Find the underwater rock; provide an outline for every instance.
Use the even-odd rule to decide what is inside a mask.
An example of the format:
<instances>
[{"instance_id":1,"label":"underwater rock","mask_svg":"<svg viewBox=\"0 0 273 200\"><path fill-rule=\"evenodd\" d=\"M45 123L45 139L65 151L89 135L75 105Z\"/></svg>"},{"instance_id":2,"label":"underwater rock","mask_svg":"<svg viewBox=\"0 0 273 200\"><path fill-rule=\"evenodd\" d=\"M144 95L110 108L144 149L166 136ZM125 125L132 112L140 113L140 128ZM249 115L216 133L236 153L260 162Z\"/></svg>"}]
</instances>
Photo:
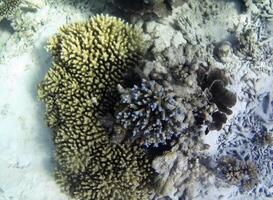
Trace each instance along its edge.
<instances>
[{"instance_id":1,"label":"underwater rock","mask_svg":"<svg viewBox=\"0 0 273 200\"><path fill-rule=\"evenodd\" d=\"M202 158L197 155L199 151L206 146L201 147L203 143L190 143L191 139L187 136L183 136L183 139L180 139L180 144L173 147L171 151L165 153L161 156L156 157L153 161L153 167L158 174L156 179L156 190L159 197L165 197L169 198L173 200L178 200L182 198L193 199L195 195L195 186L201 183L205 188L209 183L209 177L211 176L211 172L202 164ZM182 147L187 144L191 147L189 148ZM186 137L190 140L185 140ZM192 146L189 144L194 144Z\"/></svg>"},{"instance_id":2,"label":"underwater rock","mask_svg":"<svg viewBox=\"0 0 273 200\"><path fill-rule=\"evenodd\" d=\"M217 47L216 51L216 55L219 59L221 62L225 63L229 62L232 51L232 48L230 43L228 42L224 42L222 43Z\"/></svg>"}]
</instances>

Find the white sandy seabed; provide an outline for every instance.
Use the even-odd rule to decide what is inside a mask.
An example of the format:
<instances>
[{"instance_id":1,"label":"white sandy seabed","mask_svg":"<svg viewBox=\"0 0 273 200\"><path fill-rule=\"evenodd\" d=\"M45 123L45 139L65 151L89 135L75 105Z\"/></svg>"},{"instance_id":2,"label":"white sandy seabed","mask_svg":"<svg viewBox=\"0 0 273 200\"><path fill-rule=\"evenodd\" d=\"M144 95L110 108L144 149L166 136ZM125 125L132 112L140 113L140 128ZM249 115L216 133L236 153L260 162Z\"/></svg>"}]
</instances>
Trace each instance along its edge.
<instances>
[{"instance_id":1,"label":"white sandy seabed","mask_svg":"<svg viewBox=\"0 0 273 200\"><path fill-rule=\"evenodd\" d=\"M35 32L29 38L26 31L17 36L9 33L4 25L0 29L0 43L2 43L2 48L0 52L0 90L1 92L0 105L0 200L66 200L70 198L61 193L52 176L53 164L52 160L53 156L53 145L50 137L51 131L44 125L43 114L44 110L43 106L37 99L37 85L42 79L51 64L51 59L45 48L47 39L55 33L60 26L72 21L83 20L89 17L81 13L80 9L74 9L73 6L67 5L52 7L49 10L49 4L33 13L28 13L28 17L35 22L45 24L39 26Z\"/></svg>"},{"instance_id":2,"label":"white sandy seabed","mask_svg":"<svg viewBox=\"0 0 273 200\"><path fill-rule=\"evenodd\" d=\"M94 13L83 5L73 6L72 3L66 3L39 0L41 7L34 10L27 10L20 14L19 18L23 21L29 21L34 27L23 25L15 21L13 26L19 29L14 33L8 25L8 21L1 22L0 25L0 200L66 200L70 198L62 193L56 184L52 175L53 165L53 156L54 148L50 136L50 130L45 126L43 118L44 107L37 99L37 85L42 79L51 64L51 58L45 48L46 42L57 30L62 25L74 21L85 20ZM273 80L266 77L265 81L259 80L259 84L255 85L263 92L269 92L270 87L272 92ZM212 190L207 199L216 199L219 195L215 195ZM243 110L246 103L242 102L234 109ZM207 137L207 142L212 144L216 141L213 134L211 138ZM95 1L89 1L89 5L94 4ZM102 9L103 5L93 9ZM211 149L215 150L216 146L212 145ZM238 90L235 86L233 90ZM241 81L237 79L238 83Z\"/></svg>"}]
</instances>

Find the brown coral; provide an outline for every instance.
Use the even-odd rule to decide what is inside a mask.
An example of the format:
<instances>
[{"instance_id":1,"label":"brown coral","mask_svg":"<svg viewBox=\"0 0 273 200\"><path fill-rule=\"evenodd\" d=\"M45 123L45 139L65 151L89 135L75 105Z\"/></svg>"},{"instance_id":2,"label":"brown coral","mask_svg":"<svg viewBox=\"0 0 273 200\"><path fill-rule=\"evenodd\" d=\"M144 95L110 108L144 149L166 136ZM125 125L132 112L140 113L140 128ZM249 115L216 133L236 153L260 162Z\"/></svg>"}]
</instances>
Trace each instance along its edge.
<instances>
[{"instance_id":1,"label":"brown coral","mask_svg":"<svg viewBox=\"0 0 273 200\"><path fill-rule=\"evenodd\" d=\"M225 156L221 158L220 159L218 163L218 169L221 176L229 183L233 185L237 185L242 191L246 191L252 189L258 182L258 174L257 169L253 163L249 161L242 161L233 157L229 156Z\"/></svg>"},{"instance_id":2,"label":"brown coral","mask_svg":"<svg viewBox=\"0 0 273 200\"><path fill-rule=\"evenodd\" d=\"M228 115L232 114L232 110L230 108L234 106L236 103L236 94L227 89L226 86L228 85L229 81L223 71L217 68L211 69L207 72L205 69L200 67L197 71L197 76L198 82L200 86L204 92L207 98L207 100L210 104L214 104L217 106L218 110L213 113L212 116L214 122L211 124L210 129L213 130L213 129L220 130L222 126L226 121L227 119L226 114Z\"/></svg>"},{"instance_id":3,"label":"brown coral","mask_svg":"<svg viewBox=\"0 0 273 200\"><path fill-rule=\"evenodd\" d=\"M123 74L136 65L138 56L141 52L141 42L140 33L132 26L117 18L103 15L99 15L92 18L88 23L76 23L62 28L49 42L49 49L53 56L53 65L39 86L38 97L46 104L46 122L53 130L53 139L56 149L56 177L63 189L76 199L81 200L100 200L109 199L134 200L147 199L147 185L153 172L149 161L145 153L139 148L122 144L112 144L106 131L102 125L100 120L105 112L111 110L115 96L113 92L118 84L123 82Z\"/></svg>"}]
</instances>

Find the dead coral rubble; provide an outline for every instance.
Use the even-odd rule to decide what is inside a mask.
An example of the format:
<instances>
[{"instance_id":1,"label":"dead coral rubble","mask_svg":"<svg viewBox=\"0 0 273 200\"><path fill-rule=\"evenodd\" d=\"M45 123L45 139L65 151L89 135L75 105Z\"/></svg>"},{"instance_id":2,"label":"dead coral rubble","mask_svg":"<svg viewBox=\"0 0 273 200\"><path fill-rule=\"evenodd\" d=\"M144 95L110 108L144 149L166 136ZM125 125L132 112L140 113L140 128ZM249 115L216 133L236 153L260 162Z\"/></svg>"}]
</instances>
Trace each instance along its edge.
<instances>
[{"instance_id":1,"label":"dead coral rubble","mask_svg":"<svg viewBox=\"0 0 273 200\"><path fill-rule=\"evenodd\" d=\"M216 160L217 160L218 164L222 158L226 157L230 157L237 160L239 166L245 163L250 163L255 166L257 173L258 180L258 184L252 185L251 191L251 195L256 198L264 198L268 197L271 198L273 197L272 188L272 181L273 177L272 168L272 157L273 147L270 143L270 136L272 139L272 134L271 130L272 124L268 123L264 119L265 116L262 117L254 110L250 111L245 111L245 113L239 113L228 127L223 135L222 133L218 140L219 145L218 148ZM243 192L243 186L242 188L238 182L239 189Z\"/></svg>"},{"instance_id":2,"label":"dead coral rubble","mask_svg":"<svg viewBox=\"0 0 273 200\"><path fill-rule=\"evenodd\" d=\"M188 199L194 199L196 186L201 182L204 188L209 185L209 178L212 174L212 172L206 168L206 167L203 163L203 158L200 153L207 148L207 145L204 145L197 130L192 130L187 134L183 134L180 138L178 144L172 148L170 152L166 152L161 156L159 156L153 160L153 167L158 174L156 180L156 190L159 197L167 197L167 196L171 199L177 200L185 198ZM208 159L205 161L208 162Z\"/></svg>"}]
</instances>

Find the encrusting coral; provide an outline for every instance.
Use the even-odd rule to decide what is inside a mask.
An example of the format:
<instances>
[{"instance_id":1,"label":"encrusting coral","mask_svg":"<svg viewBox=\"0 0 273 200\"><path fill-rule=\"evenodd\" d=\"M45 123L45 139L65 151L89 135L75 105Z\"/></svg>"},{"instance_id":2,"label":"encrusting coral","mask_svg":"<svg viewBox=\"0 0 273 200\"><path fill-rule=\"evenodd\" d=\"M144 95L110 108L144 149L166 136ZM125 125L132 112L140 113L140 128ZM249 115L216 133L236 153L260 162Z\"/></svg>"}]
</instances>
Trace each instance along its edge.
<instances>
[{"instance_id":1,"label":"encrusting coral","mask_svg":"<svg viewBox=\"0 0 273 200\"><path fill-rule=\"evenodd\" d=\"M13 13L16 8L21 4L22 0L1 0L0 3L0 21L5 17Z\"/></svg>"},{"instance_id":2,"label":"encrusting coral","mask_svg":"<svg viewBox=\"0 0 273 200\"><path fill-rule=\"evenodd\" d=\"M139 140L140 144L144 144L146 146L158 146L158 144L166 144L166 140L171 140L173 136L178 137L186 127L183 127L183 122L186 118L185 109L175 101L175 96L169 91L161 85L154 81L143 80L141 86L134 86L133 88L126 91L121 96L121 100L118 105L116 117L116 124L126 131L131 141Z\"/></svg>"},{"instance_id":3,"label":"encrusting coral","mask_svg":"<svg viewBox=\"0 0 273 200\"><path fill-rule=\"evenodd\" d=\"M83 200L126 199L147 199L147 194L145 189L152 173L151 164L143 151L137 147L120 144L112 144L106 131L101 124L100 120L104 112L111 110L111 106L115 99L114 91L117 85L122 82L123 74L130 69L137 65L137 60L141 52L141 36L139 31L134 27L117 18L106 15L97 15L85 23L77 23L63 27L50 41L48 47L53 56L53 65L39 86L38 97L46 104L46 122L53 130L53 139L56 149L56 178L63 188L76 199Z\"/></svg>"}]
</instances>

